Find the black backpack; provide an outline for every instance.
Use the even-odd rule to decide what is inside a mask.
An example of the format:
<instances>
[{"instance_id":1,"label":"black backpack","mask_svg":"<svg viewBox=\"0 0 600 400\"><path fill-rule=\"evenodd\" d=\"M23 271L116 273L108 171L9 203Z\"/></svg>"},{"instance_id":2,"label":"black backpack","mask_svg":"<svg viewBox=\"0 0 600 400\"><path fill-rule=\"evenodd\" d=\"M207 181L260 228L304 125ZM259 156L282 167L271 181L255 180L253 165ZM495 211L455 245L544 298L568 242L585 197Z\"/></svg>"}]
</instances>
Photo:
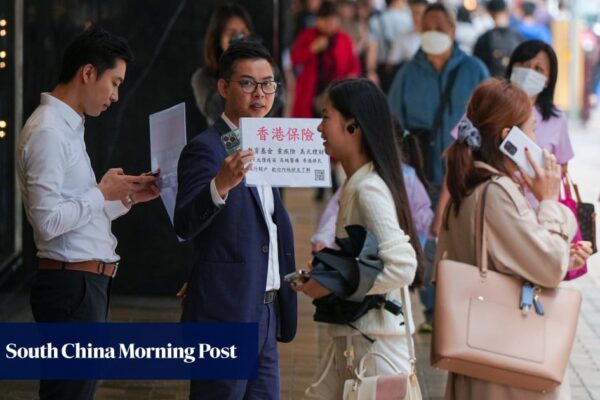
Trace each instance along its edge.
<instances>
[{"instance_id":1,"label":"black backpack","mask_svg":"<svg viewBox=\"0 0 600 400\"><path fill-rule=\"evenodd\" d=\"M514 50L524 39L515 31L510 28L496 28L489 31L480 39L487 43L481 43L481 48L476 44L475 55L482 59L488 68L491 76L504 76L512 54Z\"/></svg>"}]
</instances>

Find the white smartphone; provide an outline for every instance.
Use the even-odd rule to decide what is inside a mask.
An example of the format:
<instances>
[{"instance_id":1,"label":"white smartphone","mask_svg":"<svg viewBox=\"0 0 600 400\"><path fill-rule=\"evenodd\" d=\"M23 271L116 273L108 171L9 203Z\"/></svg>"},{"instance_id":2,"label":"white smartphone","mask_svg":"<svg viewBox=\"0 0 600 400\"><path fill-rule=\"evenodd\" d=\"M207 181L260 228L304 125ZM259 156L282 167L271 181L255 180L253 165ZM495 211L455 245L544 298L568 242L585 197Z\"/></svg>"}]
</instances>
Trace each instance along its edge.
<instances>
[{"instance_id":1,"label":"white smartphone","mask_svg":"<svg viewBox=\"0 0 600 400\"><path fill-rule=\"evenodd\" d=\"M525 171L530 177L534 178L536 174L525 153L525 147L541 169L544 165L542 149L528 136L521 129L516 126L514 126L500 145L500 150Z\"/></svg>"}]
</instances>

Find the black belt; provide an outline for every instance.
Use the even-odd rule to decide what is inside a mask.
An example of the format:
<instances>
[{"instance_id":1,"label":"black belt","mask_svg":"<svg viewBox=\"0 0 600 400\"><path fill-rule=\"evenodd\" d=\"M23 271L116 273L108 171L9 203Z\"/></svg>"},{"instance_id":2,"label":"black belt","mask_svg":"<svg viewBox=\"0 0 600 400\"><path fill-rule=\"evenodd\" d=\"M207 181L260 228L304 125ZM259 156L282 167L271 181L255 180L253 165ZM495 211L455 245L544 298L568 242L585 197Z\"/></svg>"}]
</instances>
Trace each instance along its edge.
<instances>
[{"instance_id":1,"label":"black belt","mask_svg":"<svg viewBox=\"0 0 600 400\"><path fill-rule=\"evenodd\" d=\"M269 290L271 291L266 291L264 295L264 304L267 304L272 303L275 301L277 294L277 290Z\"/></svg>"}]
</instances>

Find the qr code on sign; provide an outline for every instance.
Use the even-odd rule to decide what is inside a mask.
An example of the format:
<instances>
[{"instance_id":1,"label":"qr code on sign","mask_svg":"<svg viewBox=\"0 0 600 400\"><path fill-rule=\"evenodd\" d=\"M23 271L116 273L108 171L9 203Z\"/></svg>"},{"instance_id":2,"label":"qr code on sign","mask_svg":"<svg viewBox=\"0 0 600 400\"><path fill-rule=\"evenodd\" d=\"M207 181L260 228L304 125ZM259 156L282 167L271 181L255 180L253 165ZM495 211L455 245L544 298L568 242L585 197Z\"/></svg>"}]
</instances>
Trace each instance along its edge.
<instances>
[{"instance_id":1,"label":"qr code on sign","mask_svg":"<svg viewBox=\"0 0 600 400\"><path fill-rule=\"evenodd\" d=\"M325 171L323 170L316 170L314 171L315 175L315 181L325 181Z\"/></svg>"}]
</instances>

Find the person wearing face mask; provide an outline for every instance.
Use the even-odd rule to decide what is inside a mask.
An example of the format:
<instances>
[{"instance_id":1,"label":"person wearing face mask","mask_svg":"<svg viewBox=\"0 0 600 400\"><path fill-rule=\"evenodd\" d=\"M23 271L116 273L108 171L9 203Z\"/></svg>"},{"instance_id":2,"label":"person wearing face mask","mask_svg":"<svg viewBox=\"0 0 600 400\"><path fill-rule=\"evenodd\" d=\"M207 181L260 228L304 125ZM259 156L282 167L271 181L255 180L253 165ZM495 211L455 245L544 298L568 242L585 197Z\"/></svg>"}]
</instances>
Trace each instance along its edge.
<instances>
[{"instance_id":1,"label":"person wearing face mask","mask_svg":"<svg viewBox=\"0 0 600 400\"><path fill-rule=\"evenodd\" d=\"M533 111L536 124L535 131L535 141L542 148L546 149L555 156L562 169L563 174L567 172L568 162L573 158L574 154L569 135L566 115L554 103L554 95L558 73L558 64L557 57L551 46L540 40L530 40L523 43L515 49L511 57L505 76L523 89L529 97L533 106Z\"/></svg>"},{"instance_id":2,"label":"person wearing face mask","mask_svg":"<svg viewBox=\"0 0 600 400\"><path fill-rule=\"evenodd\" d=\"M191 84L198 109L206 119L207 125L212 125L220 116L224 110L224 100L220 95L217 89L218 73L218 61L222 54L232 43L249 38L254 32L252 21L248 11L241 5L234 3L228 3L217 7L211 16L204 42L204 65L195 71L191 79ZM270 115L276 114L284 108L284 93L280 90L275 99L275 103ZM276 68L276 79L279 80L279 74Z\"/></svg>"},{"instance_id":3,"label":"person wearing face mask","mask_svg":"<svg viewBox=\"0 0 600 400\"><path fill-rule=\"evenodd\" d=\"M425 161L425 170L429 186L429 195L436 213L435 222L443 210L437 207L445 171L445 165L442 159L443 152L453 141L449 133L464 113L466 103L475 87L481 82L489 77L488 71L481 61L464 53L454 41L455 29L454 15L442 4L436 3L428 6L423 14L421 40L421 47L413 58L395 76L388 98L392 110L409 132L419 139ZM434 305L433 288L428 287L422 298L425 308L426 324L420 328L425 331L430 331ZM435 252L435 240L428 240L425 246L425 253L430 264Z\"/></svg>"}]
</instances>

